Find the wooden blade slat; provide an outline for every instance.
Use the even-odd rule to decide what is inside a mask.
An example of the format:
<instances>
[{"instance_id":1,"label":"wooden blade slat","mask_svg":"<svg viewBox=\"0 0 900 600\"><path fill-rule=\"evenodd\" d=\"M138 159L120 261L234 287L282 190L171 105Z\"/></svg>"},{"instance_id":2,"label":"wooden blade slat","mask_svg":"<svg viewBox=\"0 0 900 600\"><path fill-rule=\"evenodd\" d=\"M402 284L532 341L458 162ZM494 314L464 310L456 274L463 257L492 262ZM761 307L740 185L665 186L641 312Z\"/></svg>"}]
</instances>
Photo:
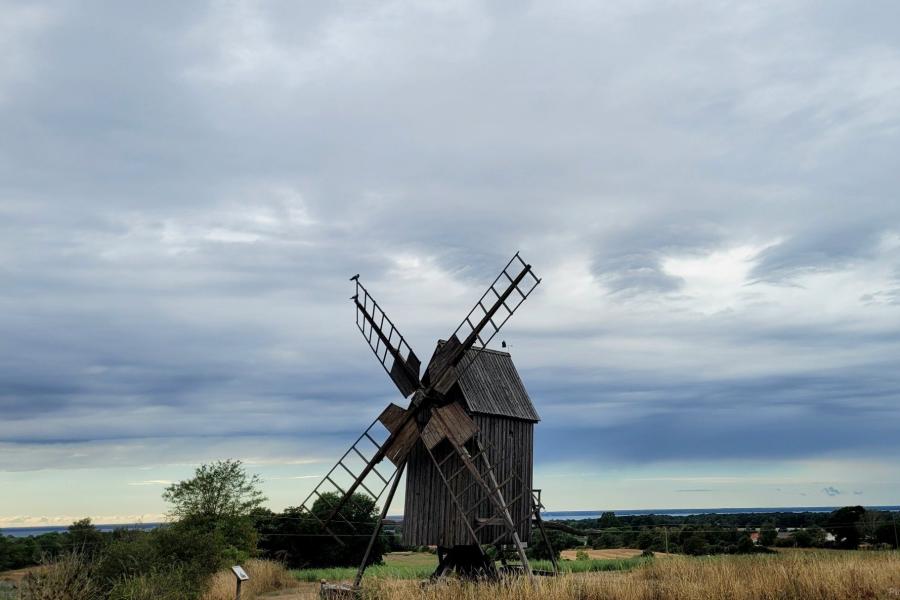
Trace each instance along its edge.
<instances>
[{"instance_id":1,"label":"wooden blade slat","mask_svg":"<svg viewBox=\"0 0 900 600\"><path fill-rule=\"evenodd\" d=\"M428 448L432 449L445 439L448 439L456 446L465 444L478 431L478 427L462 406L457 401L446 406L434 408L433 412L440 414L440 419L431 418L422 432L422 439Z\"/></svg>"}]
</instances>

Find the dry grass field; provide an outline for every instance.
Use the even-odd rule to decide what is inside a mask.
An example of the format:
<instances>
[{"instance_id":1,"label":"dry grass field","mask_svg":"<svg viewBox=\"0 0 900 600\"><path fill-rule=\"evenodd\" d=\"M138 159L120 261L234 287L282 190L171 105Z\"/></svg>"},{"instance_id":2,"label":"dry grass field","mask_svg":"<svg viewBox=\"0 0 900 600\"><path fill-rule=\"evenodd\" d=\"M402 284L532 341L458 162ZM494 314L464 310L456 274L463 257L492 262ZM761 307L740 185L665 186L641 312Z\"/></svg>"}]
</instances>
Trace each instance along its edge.
<instances>
[{"instance_id":1,"label":"dry grass field","mask_svg":"<svg viewBox=\"0 0 900 600\"><path fill-rule=\"evenodd\" d=\"M467 600L731 600L885 600L900 599L900 553L893 551L795 551L775 554L692 557L673 555L638 562L631 570L573 573L554 578L541 578L537 590L524 579L517 579L498 584L476 584L450 580L435 584L422 583L421 579L397 579L384 570L384 576L368 576L364 581L364 598L372 600L448 600L460 598ZM304 600L318 597L318 582L302 582L278 564L266 561L249 561L245 566L252 579L243 589L242 600ZM229 600L234 597L234 578L230 571L223 571L214 580L203 600ZM391 567L424 568L432 565L433 555L398 553L387 557ZM621 555L611 555L607 550L606 557L611 562L624 560ZM6 590L0 598L15 598L15 590ZM19 579L20 573L4 573L6 580Z\"/></svg>"},{"instance_id":2,"label":"dry grass field","mask_svg":"<svg viewBox=\"0 0 900 600\"><path fill-rule=\"evenodd\" d=\"M423 586L419 582L375 579L366 582L365 589L367 598L390 600L447 600L461 598L468 600L601 600L872 600L900 598L900 555L896 552L824 552L765 555L706 557L697 558L676 556L654 561L632 571L573 574L541 580L537 591L524 579L501 584L475 584L452 581Z\"/></svg>"},{"instance_id":3,"label":"dry grass field","mask_svg":"<svg viewBox=\"0 0 900 600\"><path fill-rule=\"evenodd\" d=\"M602 549L592 549L588 548L580 551L586 552L589 558L593 560L611 560L628 559L640 556L642 552L640 549L632 548ZM571 549L561 551L561 558L564 560L576 560L579 550ZM657 557L662 556L666 556L665 553L654 553Z\"/></svg>"},{"instance_id":4,"label":"dry grass field","mask_svg":"<svg viewBox=\"0 0 900 600\"><path fill-rule=\"evenodd\" d=\"M264 560L251 559L243 565L250 579L242 585L242 598L248 600L259 596L264 592L269 592L273 590L294 589L298 587L298 583L280 563ZM236 579L231 570L225 570L216 574L213 578L209 588L201 600L233 600L235 596Z\"/></svg>"}]
</instances>

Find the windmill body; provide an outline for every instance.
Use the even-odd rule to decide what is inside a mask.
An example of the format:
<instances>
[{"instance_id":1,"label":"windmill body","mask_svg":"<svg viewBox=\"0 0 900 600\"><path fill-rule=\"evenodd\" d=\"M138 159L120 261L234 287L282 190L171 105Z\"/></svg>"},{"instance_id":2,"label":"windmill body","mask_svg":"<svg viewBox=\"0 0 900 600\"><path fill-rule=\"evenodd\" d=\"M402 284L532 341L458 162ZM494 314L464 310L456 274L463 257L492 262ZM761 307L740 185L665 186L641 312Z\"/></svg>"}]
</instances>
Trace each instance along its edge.
<instances>
[{"instance_id":1,"label":"windmill body","mask_svg":"<svg viewBox=\"0 0 900 600\"><path fill-rule=\"evenodd\" d=\"M533 450L534 428L539 418L509 354L491 349L473 350L468 351L477 356L448 395L448 401L460 403L478 427L481 443L494 449L494 470L520 540L529 540L531 535ZM430 545L447 548L474 543L465 521L475 528L493 517L494 511L484 487L471 484L471 479L460 477L451 482L449 490L420 439L410 453L407 467L403 530L403 544L414 546ZM475 533L480 544L512 544L513 540L503 524L487 524ZM450 444L440 444L433 452L438 461L447 460L441 471L453 473L466 468ZM453 502L454 495L459 500L462 516Z\"/></svg>"},{"instance_id":2,"label":"windmill body","mask_svg":"<svg viewBox=\"0 0 900 600\"><path fill-rule=\"evenodd\" d=\"M300 507L340 544L342 535L368 535L370 540L352 589L358 589L371 552L404 471L408 474L404 521L404 539L410 545L437 545L440 553L435 578L451 571L479 577L494 577L511 568L506 562L499 568L484 550L485 545L512 545L521 563L515 567L534 579L525 551L533 520L541 527L539 491L532 489L533 429L539 418L508 353L487 349L490 342L541 281L517 252L446 341L440 341L422 375L420 359L358 278L353 276L357 325L376 357L405 400L406 406L390 403L335 464ZM341 513L353 494L362 492L372 497L382 505L381 517L375 524L355 523ZM327 515L315 514L310 507L325 501L330 511Z\"/></svg>"}]
</instances>

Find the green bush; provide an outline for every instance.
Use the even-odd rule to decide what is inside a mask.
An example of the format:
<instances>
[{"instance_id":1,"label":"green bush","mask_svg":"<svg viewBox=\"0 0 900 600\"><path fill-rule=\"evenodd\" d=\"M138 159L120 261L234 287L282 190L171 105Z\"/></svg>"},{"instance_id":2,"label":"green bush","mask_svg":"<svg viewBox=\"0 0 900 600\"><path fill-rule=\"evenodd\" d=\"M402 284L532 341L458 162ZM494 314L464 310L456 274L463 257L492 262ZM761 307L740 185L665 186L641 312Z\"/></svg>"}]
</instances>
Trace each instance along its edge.
<instances>
[{"instance_id":1,"label":"green bush","mask_svg":"<svg viewBox=\"0 0 900 600\"><path fill-rule=\"evenodd\" d=\"M774 543L775 547L794 547L798 545L793 536L783 538L777 538Z\"/></svg>"},{"instance_id":2,"label":"green bush","mask_svg":"<svg viewBox=\"0 0 900 600\"><path fill-rule=\"evenodd\" d=\"M158 569L181 569L184 575L198 582L203 582L211 575L226 565L226 550L228 546L225 541L224 536L220 531L198 531L183 523L177 523L154 530L151 535L154 567Z\"/></svg>"},{"instance_id":3,"label":"green bush","mask_svg":"<svg viewBox=\"0 0 900 600\"><path fill-rule=\"evenodd\" d=\"M148 572L155 567L155 561L153 549L153 537L157 534L139 531L124 532L106 545L103 552L95 557L95 575L108 586L116 580L124 576L133 576Z\"/></svg>"},{"instance_id":4,"label":"green bush","mask_svg":"<svg viewBox=\"0 0 900 600\"><path fill-rule=\"evenodd\" d=\"M708 547L706 542L700 535L693 534L683 540L683 553L691 555L702 555L708 553Z\"/></svg>"},{"instance_id":5,"label":"green bush","mask_svg":"<svg viewBox=\"0 0 900 600\"><path fill-rule=\"evenodd\" d=\"M548 529L547 534L556 559L560 558L561 550L583 545L582 539L568 533L552 529ZM550 560L550 550L539 530L536 528L532 530L532 534L530 542L526 552L529 559Z\"/></svg>"},{"instance_id":6,"label":"green bush","mask_svg":"<svg viewBox=\"0 0 900 600\"><path fill-rule=\"evenodd\" d=\"M769 525L762 528L760 532L760 544L763 546L770 546L776 543L777 537L777 532L775 528Z\"/></svg>"},{"instance_id":7,"label":"green bush","mask_svg":"<svg viewBox=\"0 0 900 600\"><path fill-rule=\"evenodd\" d=\"M142 590L154 590L164 583L162 574L171 574L171 579L178 582L178 589L183 591L186 597L198 597L208 577L225 565L226 545L220 532L195 531L180 522L158 528L150 532L131 532L109 543L101 554L97 555L93 567L94 576L103 589L126 599L129 593L138 599Z\"/></svg>"}]
</instances>

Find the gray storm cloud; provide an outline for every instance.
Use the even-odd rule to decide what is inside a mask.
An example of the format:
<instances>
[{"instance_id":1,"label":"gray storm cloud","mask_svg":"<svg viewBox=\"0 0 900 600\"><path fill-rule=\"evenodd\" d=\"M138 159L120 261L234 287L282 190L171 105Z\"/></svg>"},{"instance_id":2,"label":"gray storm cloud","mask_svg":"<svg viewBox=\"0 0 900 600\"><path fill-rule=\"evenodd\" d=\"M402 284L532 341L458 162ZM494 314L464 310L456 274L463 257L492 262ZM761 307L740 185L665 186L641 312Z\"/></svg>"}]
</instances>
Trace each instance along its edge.
<instances>
[{"instance_id":1,"label":"gray storm cloud","mask_svg":"<svg viewBox=\"0 0 900 600\"><path fill-rule=\"evenodd\" d=\"M673 6L634 2L599 7L573 2L334 5L234 3L142 7L12 4L0 23L0 113L0 330L0 470L199 461L235 451L271 459L320 458L314 448L335 449L397 396L354 329L347 277L358 272L422 357L449 334L512 252L521 249L545 281L504 333L542 415L537 462L609 456L632 464L675 459L785 459L829 454L879 457L900 455L896 357L900 348L900 175L900 58L896 3L810 5L790 2Z\"/></svg>"}]
</instances>

